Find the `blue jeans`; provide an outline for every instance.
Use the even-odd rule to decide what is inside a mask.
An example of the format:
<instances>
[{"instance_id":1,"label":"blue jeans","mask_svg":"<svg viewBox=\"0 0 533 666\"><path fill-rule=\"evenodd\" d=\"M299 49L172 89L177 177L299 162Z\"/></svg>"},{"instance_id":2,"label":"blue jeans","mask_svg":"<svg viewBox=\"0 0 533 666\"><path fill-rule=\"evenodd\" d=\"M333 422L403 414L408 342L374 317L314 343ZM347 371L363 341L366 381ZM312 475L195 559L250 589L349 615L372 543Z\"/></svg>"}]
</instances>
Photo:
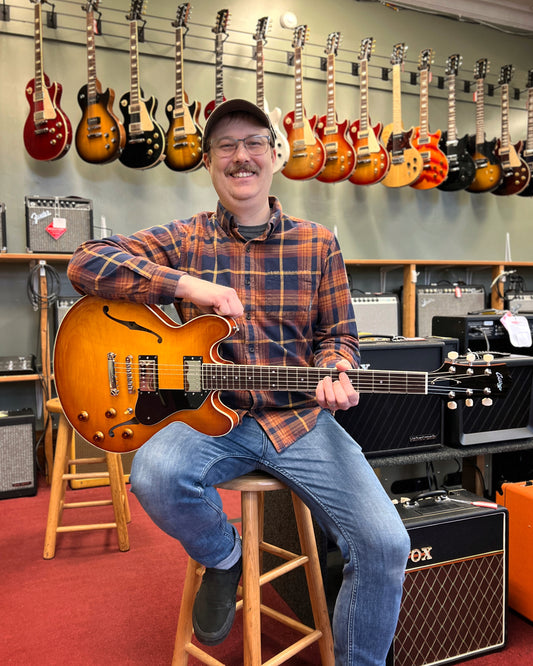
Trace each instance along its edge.
<instances>
[{"instance_id":1,"label":"blue jeans","mask_svg":"<svg viewBox=\"0 0 533 666\"><path fill-rule=\"evenodd\" d=\"M398 514L360 448L327 411L323 410L314 429L279 454L254 419L247 417L226 436L215 438L204 435L181 423L170 424L150 439L135 455L130 478L133 491L149 515L160 528L180 541L189 555L207 567L229 567L240 556L240 541L223 511L220 497L214 485L255 469L263 470L279 478L302 498L323 530L338 546L344 559L343 580L336 602L333 619L333 631L337 666L383 666L394 633L400 605L405 568L409 550L409 537Z\"/></svg>"}]
</instances>

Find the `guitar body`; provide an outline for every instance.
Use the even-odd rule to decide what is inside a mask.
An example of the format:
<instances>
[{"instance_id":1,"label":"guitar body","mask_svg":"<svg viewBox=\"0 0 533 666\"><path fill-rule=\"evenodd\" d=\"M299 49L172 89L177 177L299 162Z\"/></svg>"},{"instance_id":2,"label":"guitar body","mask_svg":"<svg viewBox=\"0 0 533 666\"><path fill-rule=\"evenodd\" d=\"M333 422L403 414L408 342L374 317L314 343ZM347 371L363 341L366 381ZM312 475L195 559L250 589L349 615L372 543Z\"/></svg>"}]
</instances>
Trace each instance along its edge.
<instances>
[{"instance_id":1,"label":"guitar body","mask_svg":"<svg viewBox=\"0 0 533 666\"><path fill-rule=\"evenodd\" d=\"M165 163L172 170L184 172L194 171L202 166L202 131L198 122L201 106L196 100L189 104L186 98L187 105L175 110L175 99L171 97L166 106L166 114L169 122L169 126L166 135L166 148Z\"/></svg>"},{"instance_id":2,"label":"guitar body","mask_svg":"<svg viewBox=\"0 0 533 666\"><path fill-rule=\"evenodd\" d=\"M496 189L492 190L492 194L503 196L518 194L524 190L528 185L530 180L530 171L526 162L519 157L522 146L521 142L502 151L501 140L498 140L496 145L495 152L499 159L502 171L502 180Z\"/></svg>"},{"instance_id":3,"label":"guitar body","mask_svg":"<svg viewBox=\"0 0 533 666\"><path fill-rule=\"evenodd\" d=\"M302 122L295 123L293 110L284 117L283 123L290 149L289 159L282 172L287 178L298 180L305 180L314 178L320 174L324 167L326 158L324 146L319 138L315 135L316 115L309 119L304 115Z\"/></svg>"},{"instance_id":4,"label":"guitar body","mask_svg":"<svg viewBox=\"0 0 533 666\"><path fill-rule=\"evenodd\" d=\"M470 150L476 169L475 176L472 183L465 189L470 192L477 193L489 192L497 188L500 183L502 176L502 171L494 151L496 143L496 138L494 140L476 144L474 148Z\"/></svg>"},{"instance_id":5,"label":"guitar body","mask_svg":"<svg viewBox=\"0 0 533 666\"><path fill-rule=\"evenodd\" d=\"M390 163L389 154L383 145L380 140L382 126L379 122L373 127L369 124L367 131L362 132L360 126L360 120L356 120L349 128L349 132L352 138L356 160L355 168L349 179L352 183L359 185L371 185L380 182L384 178L388 171Z\"/></svg>"},{"instance_id":6,"label":"guitar body","mask_svg":"<svg viewBox=\"0 0 533 666\"><path fill-rule=\"evenodd\" d=\"M448 163L445 155L439 148L439 142L441 135L441 130L434 133L429 133L425 136L421 138L419 126L414 131L412 139L412 145L417 149L421 156L422 160L422 170L418 179L410 185L415 189L424 190L435 188L445 180L448 172Z\"/></svg>"},{"instance_id":7,"label":"guitar body","mask_svg":"<svg viewBox=\"0 0 533 666\"><path fill-rule=\"evenodd\" d=\"M474 161L467 149L468 135L466 135L462 138L457 140L454 145L448 145L447 138L448 134L446 130L442 135L439 144L439 148L446 156L448 163L448 173L446 179L436 187L443 191L456 191L466 189L472 182L476 173L476 169Z\"/></svg>"},{"instance_id":8,"label":"guitar body","mask_svg":"<svg viewBox=\"0 0 533 666\"><path fill-rule=\"evenodd\" d=\"M383 185L394 188L410 185L418 179L422 170L422 159L418 150L414 148L411 142L412 129L397 135L393 135L393 124L389 124L384 129L382 135L383 144L385 145L390 158L390 163L388 171L384 179L381 181Z\"/></svg>"},{"instance_id":9,"label":"guitar body","mask_svg":"<svg viewBox=\"0 0 533 666\"><path fill-rule=\"evenodd\" d=\"M121 98L120 105L124 118L124 125L126 132L126 142L119 159L126 167L144 170L157 166L165 158L165 135L160 125L156 122L155 118L158 102L153 96L147 99L139 99L139 113L130 114L130 93L126 92ZM143 90L139 92L143 97Z\"/></svg>"},{"instance_id":10,"label":"guitar body","mask_svg":"<svg viewBox=\"0 0 533 666\"><path fill-rule=\"evenodd\" d=\"M206 106L204 110L204 116L206 120L207 120L215 108L221 103L226 101L226 98L223 96L219 102L215 99L210 101Z\"/></svg>"},{"instance_id":11,"label":"guitar body","mask_svg":"<svg viewBox=\"0 0 533 666\"><path fill-rule=\"evenodd\" d=\"M288 140L281 130L279 124L282 118L282 113L278 106L271 111L268 110L268 105L265 101L265 111L268 115L272 125L275 135L275 160L273 169L274 173L278 172L285 167L290 155L290 148Z\"/></svg>"},{"instance_id":12,"label":"guitar body","mask_svg":"<svg viewBox=\"0 0 533 666\"><path fill-rule=\"evenodd\" d=\"M97 82L95 103L88 103L88 84L84 85L78 92L78 102L82 111L82 117L76 130L75 143L78 154L84 161L97 164L110 162L118 158L126 142L126 133L124 127L112 110L115 94L113 90L108 88L102 93L100 83Z\"/></svg>"},{"instance_id":13,"label":"guitar body","mask_svg":"<svg viewBox=\"0 0 533 666\"><path fill-rule=\"evenodd\" d=\"M324 147L326 157L324 170L315 178L322 182L332 183L344 181L349 178L355 167L355 155L353 147L347 140L348 124L348 120L341 123L335 123L333 132L327 126L327 116L323 115L318 121L316 128L316 132Z\"/></svg>"},{"instance_id":14,"label":"guitar body","mask_svg":"<svg viewBox=\"0 0 533 666\"><path fill-rule=\"evenodd\" d=\"M522 161L526 163L530 173L530 177L528 185L522 190L518 194L521 196L533 196L533 155L532 151L528 150L527 151L525 147L521 152L521 157Z\"/></svg>"},{"instance_id":15,"label":"guitar body","mask_svg":"<svg viewBox=\"0 0 533 666\"><path fill-rule=\"evenodd\" d=\"M35 79L30 80L26 87L26 96L30 109L24 128L23 136L26 150L32 158L44 161L51 161L63 157L68 151L72 142L72 127L69 119L60 107L62 92L62 85L56 82L51 83L47 75L43 73L43 99L39 101L34 101Z\"/></svg>"}]
</instances>

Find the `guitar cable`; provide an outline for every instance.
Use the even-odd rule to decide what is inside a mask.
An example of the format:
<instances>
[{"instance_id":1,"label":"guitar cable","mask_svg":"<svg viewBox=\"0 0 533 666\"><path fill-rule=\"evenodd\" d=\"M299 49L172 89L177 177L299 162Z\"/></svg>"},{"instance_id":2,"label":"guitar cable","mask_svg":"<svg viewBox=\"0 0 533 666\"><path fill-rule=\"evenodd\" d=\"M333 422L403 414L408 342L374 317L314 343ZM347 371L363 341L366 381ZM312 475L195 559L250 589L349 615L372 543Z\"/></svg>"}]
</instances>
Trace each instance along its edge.
<instances>
[{"instance_id":1,"label":"guitar cable","mask_svg":"<svg viewBox=\"0 0 533 666\"><path fill-rule=\"evenodd\" d=\"M56 302L59 297L60 285L60 279L58 271L47 263L38 264L31 268L27 280L27 292L28 298L33 307L34 311L45 308L46 309ZM35 287L39 282L41 270L44 270L47 283L47 294L44 298L40 293L40 289Z\"/></svg>"}]
</instances>

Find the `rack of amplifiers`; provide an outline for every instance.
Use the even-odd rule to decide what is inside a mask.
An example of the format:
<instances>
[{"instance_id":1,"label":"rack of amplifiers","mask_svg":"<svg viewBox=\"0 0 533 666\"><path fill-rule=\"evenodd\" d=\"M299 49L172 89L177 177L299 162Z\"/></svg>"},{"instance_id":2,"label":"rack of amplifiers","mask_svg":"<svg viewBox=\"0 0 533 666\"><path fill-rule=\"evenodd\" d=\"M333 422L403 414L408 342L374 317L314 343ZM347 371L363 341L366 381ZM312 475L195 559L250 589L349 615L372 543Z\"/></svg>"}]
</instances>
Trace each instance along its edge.
<instances>
[{"instance_id":1,"label":"rack of amplifiers","mask_svg":"<svg viewBox=\"0 0 533 666\"><path fill-rule=\"evenodd\" d=\"M84 241L93 238L94 231L93 222L93 206L91 200L75 196L63 197L39 196L25 196L26 225L26 240L28 252L44 253L72 253Z\"/></svg>"}]
</instances>

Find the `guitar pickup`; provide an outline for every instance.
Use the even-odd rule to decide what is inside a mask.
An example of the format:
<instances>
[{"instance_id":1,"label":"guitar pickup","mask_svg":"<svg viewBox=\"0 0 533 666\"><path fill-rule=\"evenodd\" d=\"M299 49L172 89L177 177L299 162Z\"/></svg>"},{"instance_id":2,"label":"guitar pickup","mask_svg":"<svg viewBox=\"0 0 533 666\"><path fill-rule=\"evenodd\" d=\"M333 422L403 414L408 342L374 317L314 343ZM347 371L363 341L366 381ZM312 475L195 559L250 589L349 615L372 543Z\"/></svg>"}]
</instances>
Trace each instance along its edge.
<instances>
[{"instance_id":1,"label":"guitar pickup","mask_svg":"<svg viewBox=\"0 0 533 666\"><path fill-rule=\"evenodd\" d=\"M139 358L139 390L146 392L155 392L159 389L158 376L158 357L154 355L141 355Z\"/></svg>"}]
</instances>

